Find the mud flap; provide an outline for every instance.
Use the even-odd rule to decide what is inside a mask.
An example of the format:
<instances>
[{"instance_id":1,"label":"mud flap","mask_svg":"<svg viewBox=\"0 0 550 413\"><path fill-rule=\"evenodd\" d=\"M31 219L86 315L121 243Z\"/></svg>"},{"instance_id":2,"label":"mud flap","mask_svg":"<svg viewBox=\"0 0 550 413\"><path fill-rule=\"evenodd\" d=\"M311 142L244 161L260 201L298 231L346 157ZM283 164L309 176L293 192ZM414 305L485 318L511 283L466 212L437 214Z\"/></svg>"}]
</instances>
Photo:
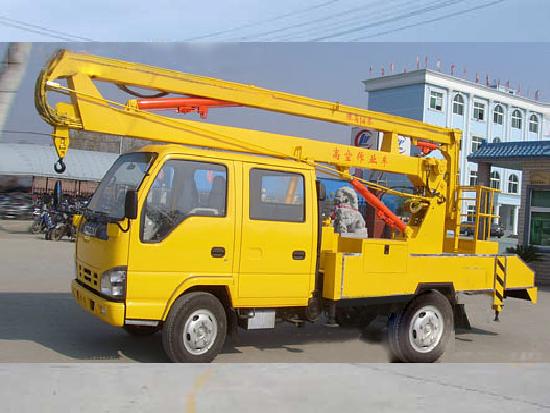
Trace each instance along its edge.
<instances>
[{"instance_id":1,"label":"mud flap","mask_svg":"<svg viewBox=\"0 0 550 413\"><path fill-rule=\"evenodd\" d=\"M454 325L455 329L460 329L471 330L471 325L468 318L464 308L464 304L456 304L453 306L454 320Z\"/></svg>"}]
</instances>

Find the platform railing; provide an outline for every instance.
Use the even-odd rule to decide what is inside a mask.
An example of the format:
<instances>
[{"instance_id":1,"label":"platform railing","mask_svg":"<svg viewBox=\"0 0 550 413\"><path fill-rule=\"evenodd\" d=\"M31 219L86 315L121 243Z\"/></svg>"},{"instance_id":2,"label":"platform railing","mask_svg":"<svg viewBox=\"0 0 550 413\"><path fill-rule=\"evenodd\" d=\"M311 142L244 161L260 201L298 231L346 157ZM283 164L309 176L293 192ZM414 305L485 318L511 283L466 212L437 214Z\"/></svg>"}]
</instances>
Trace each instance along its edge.
<instances>
[{"instance_id":1,"label":"platform railing","mask_svg":"<svg viewBox=\"0 0 550 413\"><path fill-rule=\"evenodd\" d=\"M456 252L459 247L459 241L461 233L461 228L471 228L474 241L474 249L476 241L487 241L490 237L491 223L500 217L494 213L495 195L500 190L484 186L477 185L475 186L459 186L457 189L457 210L454 234L454 248ZM473 201L475 207L473 211L462 212L461 208L464 201ZM464 223L463 218L466 218Z\"/></svg>"}]
</instances>

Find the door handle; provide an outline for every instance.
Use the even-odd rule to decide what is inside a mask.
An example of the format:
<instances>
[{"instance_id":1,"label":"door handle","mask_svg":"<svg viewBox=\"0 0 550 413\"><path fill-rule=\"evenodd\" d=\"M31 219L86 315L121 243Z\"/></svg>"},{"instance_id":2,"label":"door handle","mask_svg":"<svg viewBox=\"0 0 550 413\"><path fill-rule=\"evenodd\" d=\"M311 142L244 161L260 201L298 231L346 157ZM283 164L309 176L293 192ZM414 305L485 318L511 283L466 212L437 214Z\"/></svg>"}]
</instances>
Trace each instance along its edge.
<instances>
[{"instance_id":1,"label":"door handle","mask_svg":"<svg viewBox=\"0 0 550 413\"><path fill-rule=\"evenodd\" d=\"M223 258L225 255L225 248L223 247L212 247L211 252L211 256L214 258Z\"/></svg>"},{"instance_id":2,"label":"door handle","mask_svg":"<svg viewBox=\"0 0 550 413\"><path fill-rule=\"evenodd\" d=\"M295 260L304 260L306 256L306 255L305 251L299 250L295 250L297 251L293 251L292 255L292 259Z\"/></svg>"}]
</instances>

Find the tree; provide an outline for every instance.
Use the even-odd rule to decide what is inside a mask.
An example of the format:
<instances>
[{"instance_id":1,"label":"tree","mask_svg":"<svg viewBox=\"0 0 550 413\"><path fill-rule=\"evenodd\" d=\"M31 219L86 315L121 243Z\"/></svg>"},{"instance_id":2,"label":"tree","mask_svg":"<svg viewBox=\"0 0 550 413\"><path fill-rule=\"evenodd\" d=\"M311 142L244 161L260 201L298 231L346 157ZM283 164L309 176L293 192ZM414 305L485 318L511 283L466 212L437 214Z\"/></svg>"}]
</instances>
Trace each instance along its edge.
<instances>
[{"instance_id":1,"label":"tree","mask_svg":"<svg viewBox=\"0 0 550 413\"><path fill-rule=\"evenodd\" d=\"M12 103L23 77L29 58L31 47L31 43L10 43L3 58L0 70L0 137Z\"/></svg>"}]
</instances>

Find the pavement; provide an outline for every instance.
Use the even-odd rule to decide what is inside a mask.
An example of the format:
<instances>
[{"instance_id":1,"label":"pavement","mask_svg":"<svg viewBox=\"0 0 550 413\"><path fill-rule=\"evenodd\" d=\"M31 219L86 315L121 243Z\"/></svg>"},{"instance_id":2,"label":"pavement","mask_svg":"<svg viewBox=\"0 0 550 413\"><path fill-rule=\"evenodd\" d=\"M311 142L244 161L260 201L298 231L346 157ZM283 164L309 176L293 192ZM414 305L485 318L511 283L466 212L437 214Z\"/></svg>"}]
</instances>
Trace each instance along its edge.
<instances>
[{"instance_id":1,"label":"pavement","mask_svg":"<svg viewBox=\"0 0 550 413\"><path fill-rule=\"evenodd\" d=\"M547 379L550 369L548 364L457 364L453 365L361 364L284 364L147 365L71 364L0 364L0 397L2 401L2 411L6 413L33 412L153 412L256 412L269 413L292 412L309 413L346 411L357 412L441 412L452 413L477 412L533 412L550 411L550 396Z\"/></svg>"},{"instance_id":2,"label":"pavement","mask_svg":"<svg viewBox=\"0 0 550 413\"><path fill-rule=\"evenodd\" d=\"M329 329L317 322L300 329L286 324L274 330L240 331L237 337L228 339L221 353L212 365L170 365L162 350L161 334L142 338L129 337L123 330L108 326L83 311L73 301L69 288L73 273L74 244L67 241L53 242L28 233L28 223L0 222L0 396L3 412L114 411L171 411L200 412L221 411L230 412L331 411L344 407L353 411L363 411L367 408L377 411L463 411L467 408L475 412L541 411L550 410L550 393L547 385L550 374L550 332L547 319L550 312L550 288L541 288L537 306L518 299L507 299L500 322L494 322L489 296L461 296L472 325L472 330L458 330L449 350L438 363L431 365L390 364L385 339L385 319L379 318L366 329Z\"/></svg>"}]
</instances>

